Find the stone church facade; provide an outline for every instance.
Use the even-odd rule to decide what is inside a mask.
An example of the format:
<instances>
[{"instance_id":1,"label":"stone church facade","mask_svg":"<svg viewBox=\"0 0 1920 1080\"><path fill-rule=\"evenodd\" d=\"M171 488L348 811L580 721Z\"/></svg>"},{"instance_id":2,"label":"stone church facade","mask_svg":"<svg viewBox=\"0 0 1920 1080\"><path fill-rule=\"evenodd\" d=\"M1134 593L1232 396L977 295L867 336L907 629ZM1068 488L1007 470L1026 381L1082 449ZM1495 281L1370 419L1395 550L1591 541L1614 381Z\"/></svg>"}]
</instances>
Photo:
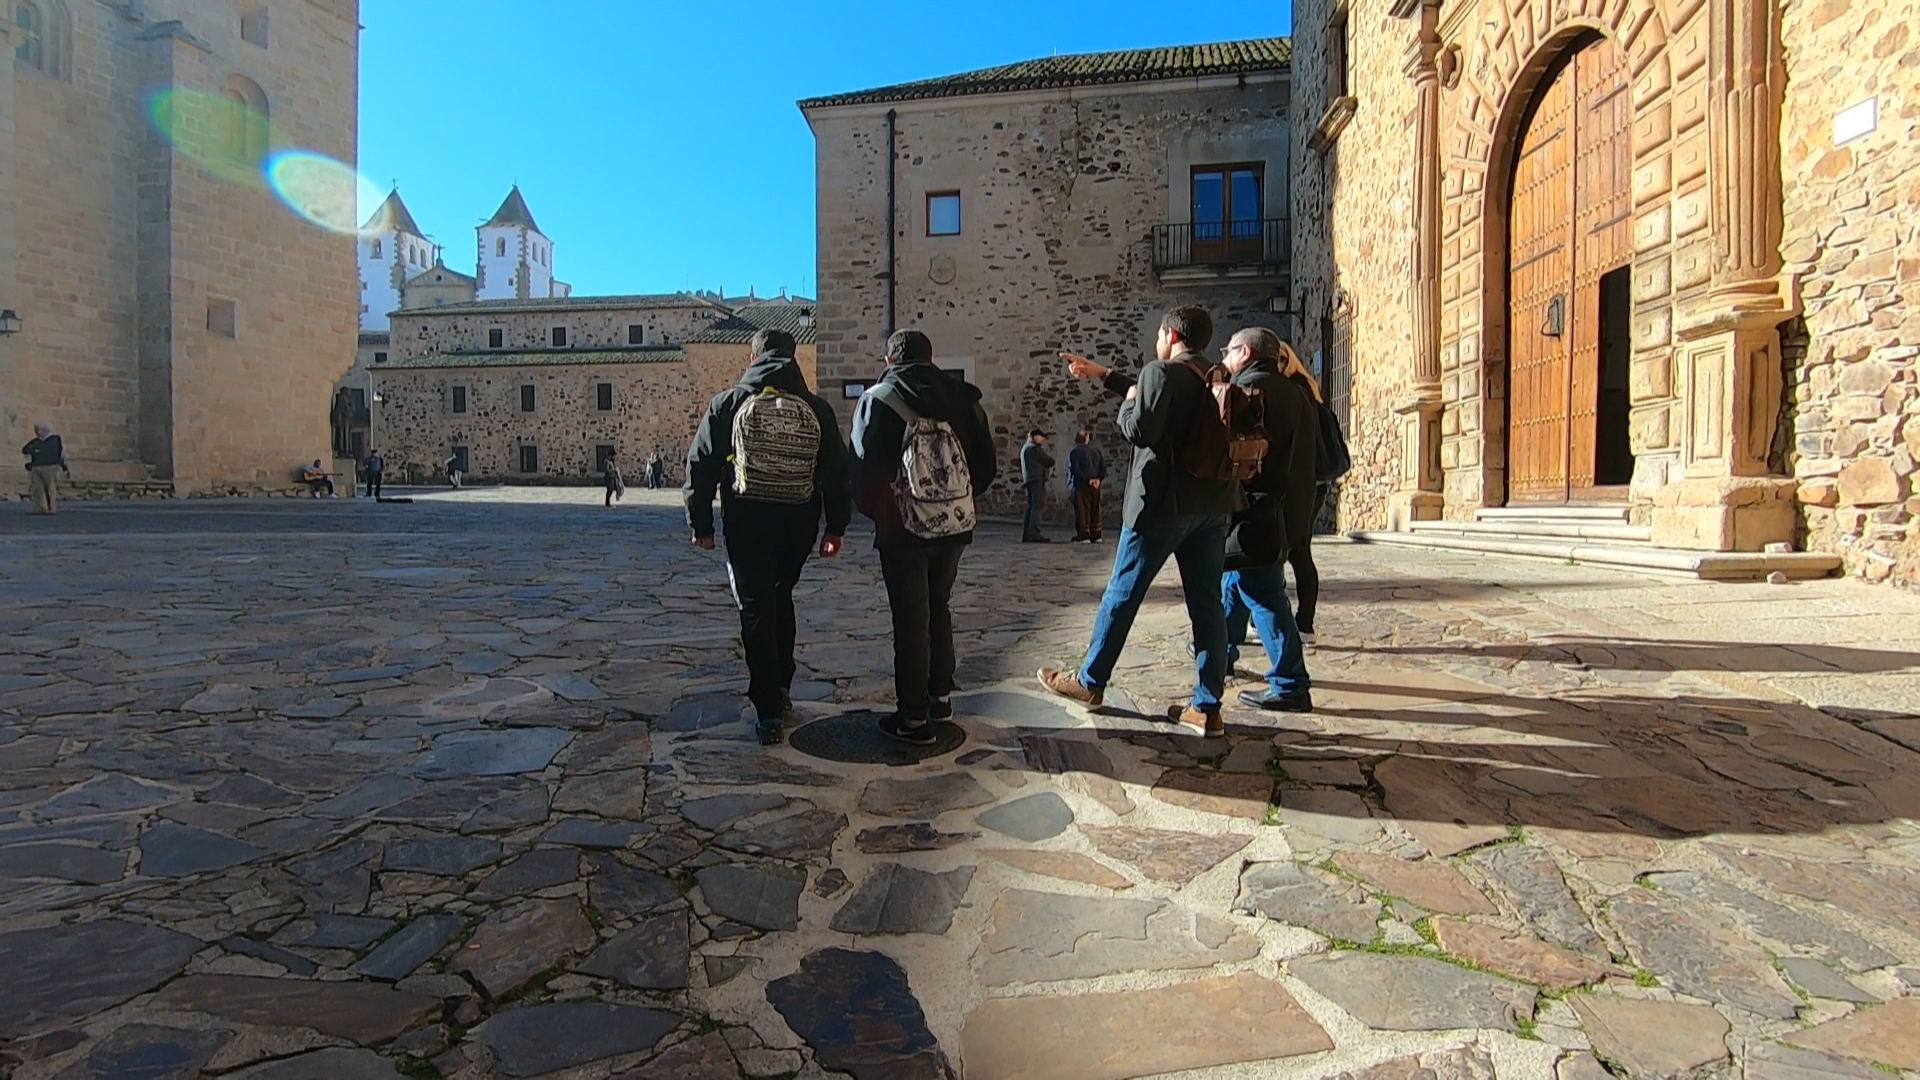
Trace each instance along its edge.
<instances>
[{"instance_id":1,"label":"stone church facade","mask_svg":"<svg viewBox=\"0 0 1920 1080\"><path fill-rule=\"evenodd\" d=\"M1597 532L1675 551L1748 553L1783 544L1839 556L1850 573L1920 585L1920 368L1920 41L1917 0L1864 5L1838 0L1296 0L1296 264L1307 302L1302 334L1345 407L1357 466L1342 488L1344 527L1465 538L1508 517L1562 523L1538 532L1559 537L1580 520L1610 522Z\"/></svg>"},{"instance_id":2,"label":"stone church facade","mask_svg":"<svg viewBox=\"0 0 1920 1080\"><path fill-rule=\"evenodd\" d=\"M44 420L64 435L75 481L87 489L189 494L288 487L296 463L327 455L330 387L354 356L357 294L353 239L303 221L270 191L261 171L271 151L299 147L351 164L357 159L357 0L153 0L125 4L80 0L9 0L0 19L7 45L0 52L0 307L18 312L21 330L0 338L0 424L16 447ZM154 102L177 122L171 140L152 119ZM198 112L236 121L207 131L192 128ZM18 469L7 471L7 488L25 486Z\"/></svg>"},{"instance_id":3,"label":"stone church facade","mask_svg":"<svg viewBox=\"0 0 1920 1080\"><path fill-rule=\"evenodd\" d=\"M1131 371L1150 358L1159 320L1168 308L1198 304L1213 313L1220 335L1249 324L1285 328L1292 296L1289 216L1292 149L1287 38L1051 58L799 102L816 138L820 388L847 420L860 393L884 368L884 342L894 328L917 328L931 336L939 363L979 386L1001 453L1001 478L984 502L995 511L1012 511L1021 499L1017 453L1030 428L1050 434L1061 454L1076 430L1089 427L1117 465L1129 455L1113 425L1116 403L1097 388L1070 379L1057 353L1074 350Z\"/></svg>"}]
</instances>

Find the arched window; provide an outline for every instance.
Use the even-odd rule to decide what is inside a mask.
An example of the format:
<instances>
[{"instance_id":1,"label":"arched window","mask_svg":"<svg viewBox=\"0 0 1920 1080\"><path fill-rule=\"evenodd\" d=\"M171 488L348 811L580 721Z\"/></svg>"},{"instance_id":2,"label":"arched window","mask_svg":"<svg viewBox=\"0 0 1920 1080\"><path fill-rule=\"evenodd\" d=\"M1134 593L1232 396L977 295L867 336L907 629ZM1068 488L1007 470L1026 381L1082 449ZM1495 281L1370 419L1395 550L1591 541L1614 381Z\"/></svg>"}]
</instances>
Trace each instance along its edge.
<instances>
[{"instance_id":1,"label":"arched window","mask_svg":"<svg viewBox=\"0 0 1920 1080\"><path fill-rule=\"evenodd\" d=\"M496 238L496 257L503 257L506 252L505 238L501 238Z\"/></svg>"},{"instance_id":2,"label":"arched window","mask_svg":"<svg viewBox=\"0 0 1920 1080\"><path fill-rule=\"evenodd\" d=\"M250 79L236 75L228 78L222 88L223 115L219 129L226 157L251 167L263 163L269 149L269 125L268 104L264 91Z\"/></svg>"},{"instance_id":3,"label":"arched window","mask_svg":"<svg viewBox=\"0 0 1920 1080\"><path fill-rule=\"evenodd\" d=\"M383 258L383 241L376 239L372 242L371 253L372 259L379 259Z\"/></svg>"},{"instance_id":4,"label":"arched window","mask_svg":"<svg viewBox=\"0 0 1920 1080\"><path fill-rule=\"evenodd\" d=\"M14 21L21 36L21 42L16 49L16 62L44 71L46 67L45 45L46 21L40 9L34 4L23 1L14 5Z\"/></svg>"}]
</instances>

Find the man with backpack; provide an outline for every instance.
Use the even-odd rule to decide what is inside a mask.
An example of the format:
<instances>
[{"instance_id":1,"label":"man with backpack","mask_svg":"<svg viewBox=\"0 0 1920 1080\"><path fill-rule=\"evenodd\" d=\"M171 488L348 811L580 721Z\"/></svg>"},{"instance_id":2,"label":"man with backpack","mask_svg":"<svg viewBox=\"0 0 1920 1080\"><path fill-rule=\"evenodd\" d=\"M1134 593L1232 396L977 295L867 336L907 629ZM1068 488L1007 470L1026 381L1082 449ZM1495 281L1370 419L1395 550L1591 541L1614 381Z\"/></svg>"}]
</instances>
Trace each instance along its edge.
<instances>
[{"instance_id":1,"label":"man with backpack","mask_svg":"<svg viewBox=\"0 0 1920 1080\"><path fill-rule=\"evenodd\" d=\"M1130 629L1155 577L1170 557L1178 562L1196 650L1197 683L1189 705L1171 707L1169 718L1194 734L1220 738L1226 733L1220 711L1226 673L1226 629L1220 595L1225 545L1232 515L1246 507L1239 474L1256 465L1267 451L1252 414L1252 401L1228 385L1226 374L1201 354L1213 335L1212 319L1203 309L1187 307L1164 316L1156 340L1156 360L1144 366L1137 382L1076 355L1063 354L1075 376L1100 380L1113 392L1126 394L1117 419L1120 432L1135 447L1115 563L1097 615L1087 656L1077 672L1042 667L1037 678L1048 691L1090 707L1099 706Z\"/></svg>"},{"instance_id":2,"label":"man with backpack","mask_svg":"<svg viewBox=\"0 0 1920 1080\"><path fill-rule=\"evenodd\" d=\"M1267 711L1310 712L1313 707L1303 642L1288 598L1281 564L1296 537L1310 534L1315 503L1318 425L1311 397L1282 374L1283 345L1270 329L1250 328L1237 331L1225 349L1224 364L1233 374L1235 385L1259 394L1269 446L1259 473L1244 485L1250 506L1237 517L1227 547L1227 571L1223 579L1222 603L1226 614L1229 668L1245 642L1249 618L1259 632L1270 661L1265 690L1240 692L1240 702Z\"/></svg>"},{"instance_id":3,"label":"man with backpack","mask_svg":"<svg viewBox=\"0 0 1920 1080\"><path fill-rule=\"evenodd\" d=\"M897 709L879 722L885 735L913 745L932 745L937 739L929 721L951 718L956 664L950 598L963 552L972 539L975 522L974 497L985 491L996 476L995 446L978 389L934 367L931 341L919 331L901 330L887 340L887 372L861 397L853 416L851 473L855 503L875 524L875 538L893 619Z\"/></svg>"},{"instance_id":4,"label":"man with backpack","mask_svg":"<svg viewBox=\"0 0 1920 1080\"><path fill-rule=\"evenodd\" d=\"M750 681L748 696L756 712L756 733L763 744L779 743L791 705L789 692L795 672L796 619L792 593L817 537L822 558L838 555L852 513L845 448L831 407L810 392L794 356L796 343L790 333L762 329L751 340L753 359L739 383L713 398L689 451L684 496L693 545L709 551L715 548L714 496L719 493L730 583L739 612ZM819 535L824 511L825 536Z\"/></svg>"}]
</instances>

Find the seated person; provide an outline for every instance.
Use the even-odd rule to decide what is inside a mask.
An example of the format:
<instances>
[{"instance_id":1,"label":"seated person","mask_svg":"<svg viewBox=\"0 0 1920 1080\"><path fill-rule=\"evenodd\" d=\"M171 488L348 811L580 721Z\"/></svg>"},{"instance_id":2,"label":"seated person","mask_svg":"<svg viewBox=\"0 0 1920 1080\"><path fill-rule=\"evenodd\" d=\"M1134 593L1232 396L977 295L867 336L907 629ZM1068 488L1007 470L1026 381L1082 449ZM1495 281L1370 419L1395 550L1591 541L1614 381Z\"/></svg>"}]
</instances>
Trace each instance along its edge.
<instances>
[{"instance_id":1,"label":"seated person","mask_svg":"<svg viewBox=\"0 0 1920 1080\"><path fill-rule=\"evenodd\" d=\"M309 485L311 497L319 497L323 491L327 495L332 497L335 493L334 483L317 458L312 464L303 469L302 478Z\"/></svg>"}]
</instances>

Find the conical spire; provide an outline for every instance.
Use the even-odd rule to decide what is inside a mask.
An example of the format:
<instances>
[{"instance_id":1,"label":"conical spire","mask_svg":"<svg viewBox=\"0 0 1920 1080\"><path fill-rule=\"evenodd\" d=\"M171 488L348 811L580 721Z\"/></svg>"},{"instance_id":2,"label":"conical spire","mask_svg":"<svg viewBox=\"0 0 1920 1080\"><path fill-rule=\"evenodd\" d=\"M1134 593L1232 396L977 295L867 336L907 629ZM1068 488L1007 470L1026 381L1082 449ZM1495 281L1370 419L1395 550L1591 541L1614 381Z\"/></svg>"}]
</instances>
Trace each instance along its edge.
<instances>
[{"instance_id":1,"label":"conical spire","mask_svg":"<svg viewBox=\"0 0 1920 1080\"><path fill-rule=\"evenodd\" d=\"M524 226L535 232L541 231L533 217L516 183L493 217L482 227L513 225Z\"/></svg>"},{"instance_id":2,"label":"conical spire","mask_svg":"<svg viewBox=\"0 0 1920 1080\"><path fill-rule=\"evenodd\" d=\"M362 232L382 232L392 229L414 236L425 236L408 209L396 187L362 227Z\"/></svg>"}]
</instances>

